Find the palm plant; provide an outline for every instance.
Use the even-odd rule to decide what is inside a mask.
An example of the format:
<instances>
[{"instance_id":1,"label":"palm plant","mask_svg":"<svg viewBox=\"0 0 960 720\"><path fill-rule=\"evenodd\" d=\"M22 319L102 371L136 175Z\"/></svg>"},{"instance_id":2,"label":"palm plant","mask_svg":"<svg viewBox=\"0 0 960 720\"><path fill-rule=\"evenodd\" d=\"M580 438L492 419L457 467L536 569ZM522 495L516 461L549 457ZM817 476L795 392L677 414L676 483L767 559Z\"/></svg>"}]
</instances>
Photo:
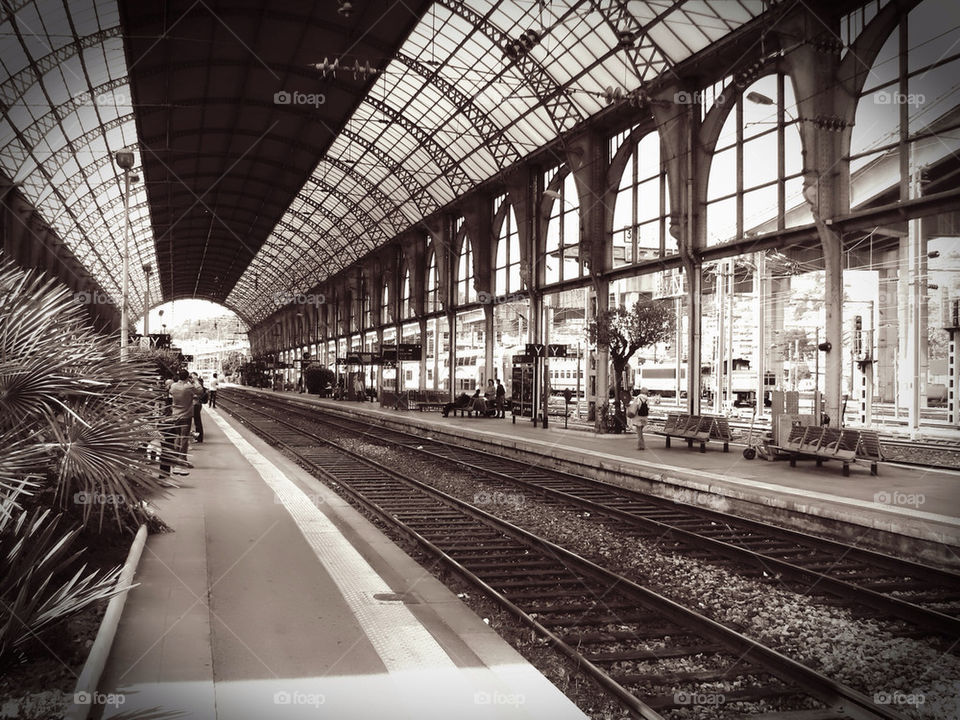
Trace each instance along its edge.
<instances>
[{"instance_id":1,"label":"palm plant","mask_svg":"<svg viewBox=\"0 0 960 720\"><path fill-rule=\"evenodd\" d=\"M120 362L116 339L100 335L87 325L84 310L65 287L0 261L0 662L7 653L66 615L114 592L118 571L92 572L77 567L78 550L72 547L86 528L100 528L108 517L115 531L129 532L151 518L146 502L148 495L160 491L159 481L143 450L156 433L157 388L150 365L141 361Z\"/></svg>"},{"instance_id":2,"label":"palm plant","mask_svg":"<svg viewBox=\"0 0 960 720\"><path fill-rule=\"evenodd\" d=\"M17 491L0 498L0 613L0 668L27 644L50 626L94 602L107 598L118 592L119 567L105 572L87 571L85 564L77 568L78 560L83 551L74 549L80 526L66 531L60 528L62 516L42 507L27 511L16 510Z\"/></svg>"}]
</instances>

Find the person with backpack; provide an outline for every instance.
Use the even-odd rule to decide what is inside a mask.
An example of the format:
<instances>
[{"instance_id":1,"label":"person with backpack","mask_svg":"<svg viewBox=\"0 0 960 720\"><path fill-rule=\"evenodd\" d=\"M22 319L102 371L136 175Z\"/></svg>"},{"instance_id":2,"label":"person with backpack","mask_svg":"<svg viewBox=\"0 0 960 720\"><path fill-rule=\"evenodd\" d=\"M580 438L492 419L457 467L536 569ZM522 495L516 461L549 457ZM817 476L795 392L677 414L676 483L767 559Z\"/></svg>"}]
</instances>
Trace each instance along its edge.
<instances>
[{"instance_id":1,"label":"person with backpack","mask_svg":"<svg viewBox=\"0 0 960 720\"><path fill-rule=\"evenodd\" d=\"M646 388L641 388L640 392L633 400L627 409L627 415L637 434L637 450L645 450L645 443L643 433L644 428L647 423L649 414L649 399Z\"/></svg>"}]
</instances>

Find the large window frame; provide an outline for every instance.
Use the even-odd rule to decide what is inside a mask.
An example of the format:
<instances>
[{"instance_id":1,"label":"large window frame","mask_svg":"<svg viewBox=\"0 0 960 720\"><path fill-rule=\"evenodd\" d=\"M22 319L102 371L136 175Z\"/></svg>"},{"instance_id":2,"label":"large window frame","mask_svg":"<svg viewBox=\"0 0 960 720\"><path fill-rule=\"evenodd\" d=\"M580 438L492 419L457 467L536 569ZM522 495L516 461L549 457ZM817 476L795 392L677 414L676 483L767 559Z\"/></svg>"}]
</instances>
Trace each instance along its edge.
<instances>
[{"instance_id":1,"label":"large window frame","mask_svg":"<svg viewBox=\"0 0 960 720\"><path fill-rule=\"evenodd\" d=\"M547 286L558 283L581 278L587 275L589 271L588 262L580 251L581 241L581 221L579 197L573 173L569 172L550 190L559 196L554 197L550 207L542 258L544 265L544 281ZM568 261L571 253L576 257L574 262ZM555 253L556 259L550 259Z\"/></svg>"},{"instance_id":2,"label":"large window frame","mask_svg":"<svg viewBox=\"0 0 960 720\"><path fill-rule=\"evenodd\" d=\"M651 130L632 141L620 180L614 203L614 213L611 237L613 267L636 264L652 258L660 258L677 253L676 243L669 237L667 225L669 197L666 169L660 154L661 146L659 132ZM610 139L610 155L615 154L630 133L627 131Z\"/></svg>"},{"instance_id":3,"label":"large window frame","mask_svg":"<svg viewBox=\"0 0 960 720\"><path fill-rule=\"evenodd\" d=\"M471 239L462 224L462 219L458 221L459 247L460 251L458 256L457 269L456 297L458 306L468 305L477 301L477 294L474 285L474 273L473 250Z\"/></svg>"},{"instance_id":4,"label":"large window frame","mask_svg":"<svg viewBox=\"0 0 960 720\"><path fill-rule=\"evenodd\" d=\"M505 196L501 196L494 202L494 222L500 221L496 229L496 247L495 258L494 291L495 295L505 295L520 292L523 288L521 273L521 256L518 227L513 207L507 200Z\"/></svg>"}]
</instances>

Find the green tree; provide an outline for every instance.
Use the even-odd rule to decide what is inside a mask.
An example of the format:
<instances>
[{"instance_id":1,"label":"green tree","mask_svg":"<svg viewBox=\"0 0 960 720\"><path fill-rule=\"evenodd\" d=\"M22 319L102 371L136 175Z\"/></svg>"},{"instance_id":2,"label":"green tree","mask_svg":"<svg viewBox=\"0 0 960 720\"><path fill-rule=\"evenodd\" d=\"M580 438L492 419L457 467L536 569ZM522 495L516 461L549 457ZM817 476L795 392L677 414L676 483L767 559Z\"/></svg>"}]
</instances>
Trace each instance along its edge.
<instances>
[{"instance_id":1,"label":"green tree","mask_svg":"<svg viewBox=\"0 0 960 720\"><path fill-rule=\"evenodd\" d=\"M672 302L641 297L630 309L621 306L600 313L588 328L588 339L600 348L607 348L614 371L615 385L614 410L614 430L619 432L627 427L622 400L622 376L629 360L638 350L669 339L674 330L674 311Z\"/></svg>"}]
</instances>

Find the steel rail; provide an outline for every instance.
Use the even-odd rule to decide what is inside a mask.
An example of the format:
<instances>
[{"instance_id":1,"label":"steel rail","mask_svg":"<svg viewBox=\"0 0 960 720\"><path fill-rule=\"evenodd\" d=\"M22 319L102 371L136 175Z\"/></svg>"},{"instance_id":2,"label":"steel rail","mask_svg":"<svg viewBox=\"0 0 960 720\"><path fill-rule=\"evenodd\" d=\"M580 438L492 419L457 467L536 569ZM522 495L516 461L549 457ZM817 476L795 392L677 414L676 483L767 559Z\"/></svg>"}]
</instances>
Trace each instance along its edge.
<instances>
[{"instance_id":1,"label":"steel rail","mask_svg":"<svg viewBox=\"0 0 960 720\"><path fill-rule=\"evenodd\" d=\"M766 646L555 544L481 510L425 483L343 447L331 440L304 429L285 419L270 416L262 410L247 407L251 410L320 446L325 446L350 459L356 467L369 468L381 476L398 482L463 514L552 558L559 558L563 566L599 581L602 587L614 588L683 628L693 628L695 632L728 648L742 661L758 662L780 680L797 683L807 693L837 712L839 717L871 719L900 720L904 717L890 707L876 704L864 694L838 683ZM506 608L543 634L550 642L574 659L594 677L606 676L605 690L611 683L621 689L615 695L623 702L622 692L634 700L627 706L642 717L653 719L662 717L599 668L453 557L441 547L407 525L395 512L391 513L356 489L352 489L351 496L376 512L377 516L406 533L470 581L475 582ZM246 423L284 448L338 488L349 488L349 481L313 461L297 447L251 422L247 417Z\"/></svg>"},{"instance_id":2,"label":"steel rail","mask_svg":"<svg viewBox=\"0 0 960 720\"><path fill-rule=\"evenodd\" d=\"M659 536L667 536L696 550L707 549L729 559L756 566L774 573L781 573L807 585L906 621L929 632L955 640L960 637L960 618L909 602L763 552L763 548L754 550L617 507L609 503L632 504L637 502L677 511L681 510L699 518L748 532L754 541L762 538L781 539L820 553L822 558L810 558L812 562L828 557L855 561L868 568L882 567L897 577L912 577L960 591L960 575L917 563L850 546L815 536L676 502L654 498L629 489L557 470L535 470L550 476L549 482L559 480L601 491L609 496L605 502L539 483L528 474L513 476L496 468L503 465L525 466L522 461L503 458L481 450L459 448L438 440L380 427L375 432L361 431L366 436L381 443L392 434L403 441L403 445L413 451L494 477L513 486L529 487L573 505L618 518ZM307 406L314 413L307 417L314 422L326 422L316 415L317 406ZM369 424L351 418L347 421L355 427L373 427ZM467 459L471 454L486 462L472 462ZM448 453L436 452L430 445L446 449ZM270 398L287 406L289 401Z\"/></svg>"}]
</instances>

